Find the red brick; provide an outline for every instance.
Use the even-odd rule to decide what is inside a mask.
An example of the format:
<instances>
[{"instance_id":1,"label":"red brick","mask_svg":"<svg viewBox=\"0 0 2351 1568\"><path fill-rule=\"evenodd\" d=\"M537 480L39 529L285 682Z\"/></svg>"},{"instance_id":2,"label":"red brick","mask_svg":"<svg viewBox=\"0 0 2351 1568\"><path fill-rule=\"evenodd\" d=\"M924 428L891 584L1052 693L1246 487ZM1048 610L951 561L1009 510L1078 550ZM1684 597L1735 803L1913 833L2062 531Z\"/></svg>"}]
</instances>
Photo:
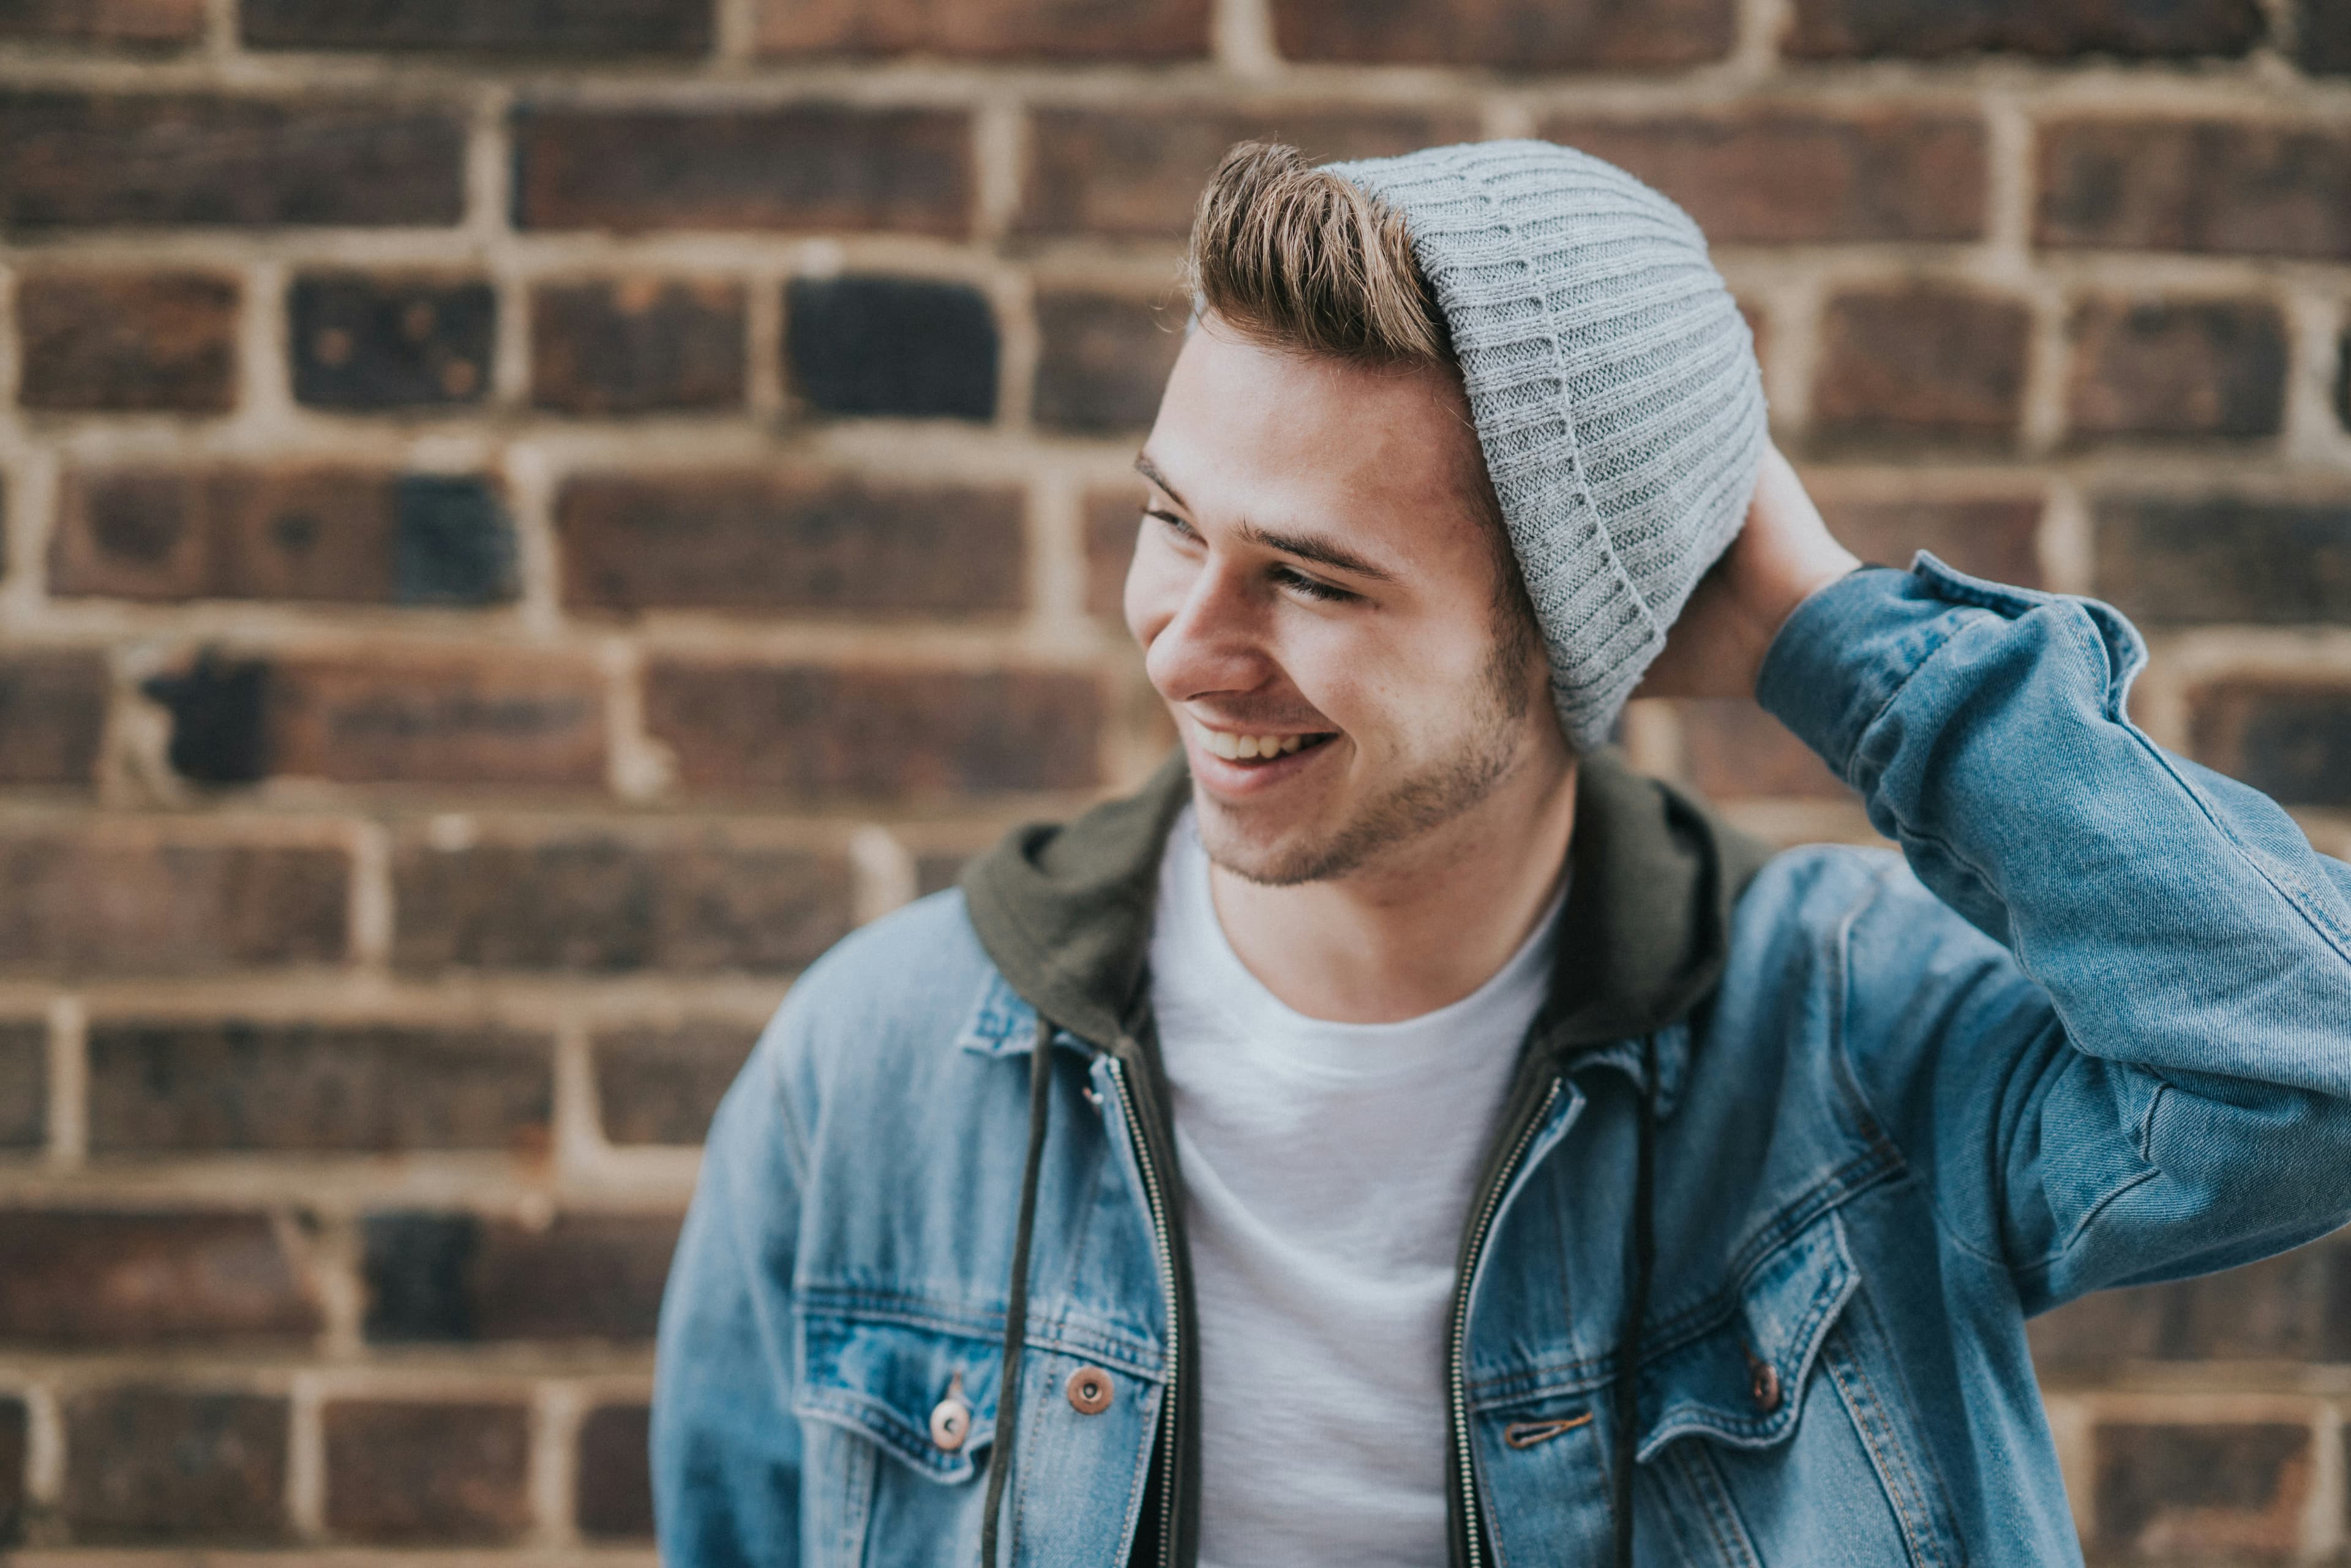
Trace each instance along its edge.
<instances>
[{"instance_id":1,"label":"red brick","mask_svg":"<svg viewBox=\"0 0 2351 1568\"><path fill-rule=\"evenodd\" d=\"M1035 308L1040 343L1033 409L1035 422L1046 427L1084 434L1144 431L1154 423L1166 379L1183 345L1186 307L1181 300L1159 301L1087 290L1047 290L1040 292Z\"/></svg>"},{"instance_id":2,"label":"red brick","mask_svg":"<svg viewBox=\"0 0 2351 1568\"><path fill-rule=\"evenodd\" d=\"M1781 47L1800 58L1876 57L1934 58L1970 51L2003 51L2056 59L2101 52L2132 58L2242 55L2262 37L2265 26L2259 0L2188 0L2184 3L2148 5L2133 0L1795 0L1793 18Z\"/></svg>"},{"instance_id":3,"label":"red brick","mask_svg":"<svg viewBox=\"0 0 2351 1568\"><path fill-rule=\"evenodd\" d=\"M172 841L142 833L114 838L19 829L0 837L0 884L10 891L0 902L0 969L131 974L202 974L255 966L340 961L346 955L350 862L342 849Z\"/></svg>"},{"instance_id":4,"label":"red brick","mask_svg":"<svg viewBox=\"0 0 2351 1568\"><path fill-rule=\"evenodd\" d=\"M6 0L0 4L0 38L62 44L82 44L150 48L191 44L202 38L206 15L205 0Z\"/></svg>"},{"instance_id":5,"label":"red brick","mask_svg":"<svg viewBox=\"0 0 2351 1568\"><path fill-rule=\"evenodd\" d=\"M1772 797L1852 799L1851 792L1801 740L1750 700L1727 699L1683 700L1674 705L1680 719L1686 778L1700 791L1713 798Z\"/></svg>"},{"instance_id":6,"label":"red brick","mask_svg":"<svg viewBox=\"0 0 2351 1568\"><path fill-rule=\"evenodd\" d=\"M2305 1426L2253 1422L2168 1425L2103 1421L2094 1428L2094 1521L2089 1543L2093 1551L2166 1561L2284 1562L2294 1556L2301 1541L2300 1516L2314 1481L2312 1431Z\"/></svg>"},{"instance_id":7,"label":"red brick","mask_svg":"<svg viewBox=\"0 0 2351 1568\"><path fill-rule=\"evenodd\" d=\"M492 1030L148 1019L102 1021L89 1031L88 1140L96 1155L251 1152L402 1152L423 1149L492 1149L541 1155L547 1150L552 1103L552 1042L545 1037Z\"/></svg>"},{"instance_id":8,"label":"red brick","mask_svg":"<svg viewBox=\"0 0 2351 1568\"><path fill-rule=\"evenodd\" d=\"M234 278L197 272L35 273L20 283L17 304L22 359L18 400L27 407L54 411L224 413L235 407L237 390L236 343L242 289Z\"/></svg>"},{"instance_id":9,"label":"red brick","mask_svg":"<svg viewBox=\"0 0 2351 1568\"><path fill-rule=\"evenodd\" d=\"M607 777L603 675L590 664L569 656L506 651L479 654L444 649L415 653L290 657L268 663L262 746L269 775L357 783L469 784L600 789Z\"/></svg>"},{"instance_id":10,"label":"red brick","mask_svg":"<svg viewBox=\"0 0 2351 1568\"><path fill-rule=\"evenodd\" d=\"M712 37L712 0L570 0L555 7L531 0L399 0L395 3L356 4L351 0L241 0L241 32L248 47L590 56L647 54L690 56L708 51Z\"/></svg>"},{"instance_id":11,"label":"red brick","mask_svg":"<svg viewBox=\"0 0 2351 1568\"><path fill-rule=\"evenodd\" d=\"M299 1264L287 1253L285 1233L266 1214L233 1212L113 1212L87 1210L0 1208L0 1340L66 1349L305 1342L322 1327L319 1306Z\"/></svg>"},{"instance_id":12,"label":"red brick","mask_svg":"<svg viewBox=\"0 0 2351 1568\"><path fill-rule=\"evenodd\" d=\"M2045 122L2039 132L2036 241L2045 246L2166 250L2339 260L2351 258L2351 131L2216 120L2085 120Z\"/></svg>"},{"instance_id":13,"label":"red brick","mask_svg":"<svg viewBox=\"0 0 2351 1568\"><path fill-rule=\"evenodd\" d=\"M56 531L49 545L48 586L52 594L161 601L267 599L344 603L482 604L509 601L516 593L513 532L494 479L475 476L429 476L300 465L68 470L61 484Z\"/></svg>"},{"instance_id":14,"label":"red brick","mask_svg":"<svg viewBox=\"0 0 2351 1568\"><path fill-rule=\"evenodd\" d=\"M1091 614L1123 627L1123 599L1125 580L1137 542L1144 497L1138 486L1124 485L1089 492L1083 504L1087 572L1086 608Z\"/></svg>"},{"instance_id":15,"label":"red brick","mask_svg":"<svg viewBox=\"0 0 2351 1568\"><path fill-rule=\"evenodd\" d=\"M1036 670L970 672L796 665L743 665L658 659L644 676L647 727L676 753L680 779L690 788L724 792L780 792L801 797L852 796L896 800L938 800L981 790L1085 789L1097 783L1102 695L1091 675Z\"/></svg>"},{"instance_id":16,"label":"red brick","mask_svg":"<svg viewBox=\"0 0 2351 1568\"><path fill-rule=\"evenodd\" d=\"M1985 127L1976 115L1882 106L1827 111L1788 104L1636 120L1567 116L1543 121L1540 134L1616 164L1661 190L1687 210L1714 244L1969 240L1984 234L1987 175Z\"/></svg>"},{"instance_id":17,"label":"red brick","mask_svg":"<svg viewBox=\"0 0 2351 1568\"><path fill-rule=\"evenodd\" d=\"M48 786L86 787L93 783L111 685L104 655L93 652L19 648L0 653L0 786Z\"/></svg>"},{"instance_id":18,"label":"red brick","mask_svg":"<svg viewBox=\"0 0 2351 1568\"><path fill-rule=\"evenodd\" d=\"M2304 70L2317 74L2351 74L2351 12L2335 0L2299 0L2294 14L2297 59Z\"/></svg>"},{"instance_id":19,"label":"red brick","mask_svg":"<svg viewBox=\"0 0 2351 1568\"><path fill-rule=\"evenodd\" d=\"M516 118L516 223L528 228L765 230L894 230L958 236L968 230L974 196L969 123L967 115L951 111L802 105L784 109L701 111L526 109Z\"/></svg>"},{"instance_id":20,"label":"red brick","mask_svg":"<svg viewBox=\"0 0 2351 1568\"><path fill-rule=\"evenodd\" d=\"M269 1545L284 1538L289 1418L287 1403L281 1397L145 1386L85 1390L63 1400L67 1479L59 1509L78 1543Z\"/></svg>"},{"instance_id":21,"label":"red brick","mask_svg":"<svg viewBox=\"0 0 2351 1568\"><path fill-rule=\"evenodd\" d=\"M1210 48L1211 0L758 0L756 47L767 56L872 57L920 54L958 58L1169 61L1205 58Z\"/></svg>"},{"instance_id":22,"label":"red brick","mask_svg":"<svg viewBox=\"0 0 2351 1568\"><path fill-rule=\"evenodd\" d=\"M334 1399L321 1410L326 1458L326 1522L330 1532L355 1542L391 1543L498 1544L513 1541L528 1530L533 1518L529 1488L530 1416L521 1404L449 1404Z\"/></svg>"},{"instance_id":23,"label":"red brick","mask_svg":"<svg viewBox=\"0 0 2351 1568\"><path fill-rule=\"evenodd\" d=\"M643 1405L609 1405L593 1409L582 1421L579 1434L576 1521L582 1535L600 1540L643 1540L653 1536L653 1518L648 1456L649 1409Z\"/></svg>"},{"instance_id":24,"label":"red brick","mask_svg":"<svg viewBox=\"0 0 2351 1568\"><path fill-rule=\"evenodd\" d=\"M2316 1364L2351 1362L2351 1246L2330 1239L2222 1273L2158 1285L2095 1293L2032 1321L2031 1338L2038 1365L2088 1371L2126 1360L2189 1361L2287 1361Z\"/></svg>"},{"instance_id":25,"label":"red brick","mask_svg":"<svg viewBox=\"0 0 2351 1568\"><path fill-rule=\"evenodd\" d=\"M734 282L647 278L541 284L531 294L532 401L537 407L569 413L601 415L736 408L743 403L747 360L744 289Z\"/></svg>"},{"instance_id":26,"label":"red brick","mask_svg":"<svg viewBox=\"0 0 2351 1568\"><path fill-rule=\"evenodd\" d=\"M886 275L792 278L786 289L785 366L797 413L823 415L961 419L985 423L996 414L999 375L999 338L991 305L983 291L967 284Z\"/></svg>"},{"instance_id":27,"label":"red brick","mask_svg":"<svg viewBox=\"0 0 2351 1568\"><path fill-rule=\"evenodd\" d=\"M2285 804L2351 808L2351 685L2311 675L2230 678L2206 684L2193 695L2190 751L2199 760L2241 779Z\"/></svg>"},{"instance_id":28,"label":"red brick","mask_svg":"<svg viewBox=\"0 0 2351 1568\"><path fill-rule=\"evenodd\" d=\"M2076 309L2070 326L2074 359L2067 393L2069 424L2075 436L2248 437L2274 435L2282 430L2287 357L2286 333L2282 313L2273 305L2257 301L2163 302L2107 298L2086 302Z\"/></svg>"},{"instance_id":29,"label":"red brick","mask_svg":"<svg viewBox=\"0 0 2351 1568\"><path fill-rule=\"evenodd\" d=\"M381 276L338 273L299 277L287 293L288 336L295 401L308 406L360 413L441 408L478 403L486 397L493 372L496 299L489 284L478 279L426 276Z\"/></svg>"},{"instance_id":30,"label":"red brick","mask_svg":"<svg viewBox=\"0 0 2351 1568\"><path fill-rule=\"evenodd\" d=\"M531 843L486 843L446 851L415 840L398 846L393 862L396 926L394 962L403 968L426 969L453 966L616 972L640 969L787 971L805 966L846 932L851 923L851 875L845 858L803 851L731 844L709 836L643 843L596 833Z\"/></svg>"},{"instance_id":31,"label":"red brick","mask_svg":"<svg viewBox=\"0 0 2351 1568\"><path fill-rule=\"evenodd\" d=\"M1825 440L1839 442L1934 440L1979 444L2012 440L2020 416L2028 348L2029 313L2020 302L1937 285L1920 284L1890 289L1843 293L1830 299L1823 315L1820 367L1814 387L1813 430Z\"/></svg>"},{"instance_id":32,"label":"red brick","mask_svg":"<svg viewBox=\"0 0 2351 1568\"><path fill-rule=\"evenodd\" d=\"M566 484L556 505L565 603L575 610L632 612L660 608L736 612L1017 612L1023 602L1027 566L1022 494L1015 487L882 483L816 469L770 466L753 471L676 476L590 476Z\"/></svg>"},{"instance_id":33,"label":"red brick","mask_svg":"<svg viewBox=\"0 0 2351 1568\"><path fill-rule=\"evenodd\" d=\"M2325 626L2351 622L2351 496L2326 504L2274 502L2226 495L2189 499L2108 495L2095 504L2095 592L2145 623L2241 622L2262 624Z\"/></svg>"},{"instance_id":34,"label":"red brick","mask_svg":"<svg viewBox=\"0 0 2351 1568\"><path fill-rule=\"evenodd\" d=\"M378 1343L557 1340L647 1341L652 1337L679 1224L676 1216L560 1214L542 1228L458 1214L400 1211L369 1216L364 1222L362 1270L369 1295L366 1337Z\"/></svg>"},{"instance_id":35,"label":"red brick","mask_svg":"<svg viewBox=\"0 0 2351 1568\"><path fill-rule=\"evenodd\" d=\"M47 1029L38 1020L0 1020L0 1150L36 1150L46 1142L47 1089ZM0 1499L5 1499L5 1466L0 1464ZM0 1500L0 1515L6 1514L5 1500ZM7 1539L5 1529L0 1529L0 1542Z\"/></svg>"},{"instance_id":36,"label":"red brick","mask_svg":"<svg viewBox=\"0 0 2351 1568\"><path fill-rule=\"evenodd\" d=\"M292 103L202 96L102 96L46 92L0 92L0 224L38 228L63 225L449 225L463 213L465 119L461 110L372 105L344 99Z\"/></svg>"},{"instance_id":37,"label":"red brick","mask_svg":"<svg viewBox=\"0 0 2351 1568\"><path fill-rule=\"evenodd\" d=\"M617 1145L691 1145L702 1142L717 1103L743 1064L758 1034L757 1028L732 1021L701 1019L672 1028L632 1027L601 1033L593 1040L599 1101L607 1138Z\"/></svg>"},{"instance_id":38,"label":"red brick","mask_svg":"<svg viewBox=\"0 0 2351 1568\"><path fill-rule=\"evenodd\" d=\"M1271 0L1277 47L1286 59L1365 64L1477 66L1519 70L1671 68L1726 57L1736 38L1736 15L1731 0L1443 0L1405 5L1393 0Z\"/></svg>"},{"instance_id":39,"label":"red brick","mask_svg":"<svg viewBox=\"0 0 2351 1568\"><path fill-rule=\"evenodd\" d=\"M1205 106L1180 109L1041 110L1033 113L1019 227L1040 235L1095 234L1123 237L1180 238L1187 233L1199 192L1227 151L1237 141L1257 138L1297 144L1311 160L1395 154L1476 137L1477 122L1466 115L1309 109L1259 111Z\"/></svg>"},{"instance_id":40,"label":"red brick","mask_svg":"<svg viewBox=\"0 0 2351 1568\"><path fill-rule=\"evenodd\" d=\"M22 1540L26 1511L29 1431L28 1411L24 1402L16 1398L0 1398L0 1546L13 1546Z\"/></svg>"},{"instance_id":41,"label":"red brick","mask_svg":"<svg viewBox=\"0 0 2351 1568\"><path fill-rule=\"evenodd\" d=\"M1806 475L1806 481L1833 533L1865 561L1906 569L1923 548L1963 572L2031 589L2045 587L2036 548L2044 500L2036 493L1994 494L1959 498L1883 498L1841 491L1834 479Z\"/></svg>"}]
</instances>

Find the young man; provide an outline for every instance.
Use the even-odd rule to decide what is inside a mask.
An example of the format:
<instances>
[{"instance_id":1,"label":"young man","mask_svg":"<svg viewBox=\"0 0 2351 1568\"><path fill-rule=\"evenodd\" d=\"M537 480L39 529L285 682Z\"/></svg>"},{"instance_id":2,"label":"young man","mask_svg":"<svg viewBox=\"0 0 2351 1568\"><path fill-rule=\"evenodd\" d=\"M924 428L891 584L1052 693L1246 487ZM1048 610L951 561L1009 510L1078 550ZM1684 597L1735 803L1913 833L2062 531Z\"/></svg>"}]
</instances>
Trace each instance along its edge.
<instances>
[{"instance_id":1,"label":"young man","mask_svg":"<svg viewBox=\"0 0 2351 1568\"><path fill-rule=\"evenodd\" d=\"M1184 747L1138 797L1013 836L947 893L861 930L798 984L718 1114L663 1315L653 1441L662 1545L672 1568L752 1563L2043 1564L2079 1558L2022 1333L2025 1316L2090 1290L2224 1268L2316 1237L2351 1215L2351 881L2262 796L2157 748L2124 711L2142 645L2110 608L1967 579L1925 556L1908 571L1855 568L1767 442L1747 335L1687 217L1622 172L1560 148L1499 142L1314 171L1284 148L1238 148L1203 197L1191 254L1199 312L1137 466L1150 484L1125 608ZM1632 773L1602 742L1644 671L1651 692L1754 695L1852 783L1901 852L1820 846L1768 857L1677 790Z\"/></svg>"}]
</instances>

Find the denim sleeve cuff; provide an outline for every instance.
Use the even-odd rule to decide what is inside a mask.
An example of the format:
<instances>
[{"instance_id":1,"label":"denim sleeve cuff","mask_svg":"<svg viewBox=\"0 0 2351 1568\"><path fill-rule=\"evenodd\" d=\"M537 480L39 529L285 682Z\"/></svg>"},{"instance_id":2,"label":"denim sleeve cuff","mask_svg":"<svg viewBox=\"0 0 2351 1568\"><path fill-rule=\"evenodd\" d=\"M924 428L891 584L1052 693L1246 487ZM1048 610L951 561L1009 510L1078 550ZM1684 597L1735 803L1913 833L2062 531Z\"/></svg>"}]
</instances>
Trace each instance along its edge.
<instances>
[{"instance_id":1,"label":"denim sleeve cuff","mask_svg":"<svg viewBox=\"0 0 2351 1568\"><path fill-rule=\"evenodd\" d=\"M1774 636L1757 679L1756 700L1821 756L1839 778L1850 780L1848 764L1869 724L1951 630L1945 617L1965 600L1938 591L1947 578L1966 580L1922 551L1912 571L1882 567L1862 567L1819 589L1799 605Z\"/></svg>"}]
</instances>

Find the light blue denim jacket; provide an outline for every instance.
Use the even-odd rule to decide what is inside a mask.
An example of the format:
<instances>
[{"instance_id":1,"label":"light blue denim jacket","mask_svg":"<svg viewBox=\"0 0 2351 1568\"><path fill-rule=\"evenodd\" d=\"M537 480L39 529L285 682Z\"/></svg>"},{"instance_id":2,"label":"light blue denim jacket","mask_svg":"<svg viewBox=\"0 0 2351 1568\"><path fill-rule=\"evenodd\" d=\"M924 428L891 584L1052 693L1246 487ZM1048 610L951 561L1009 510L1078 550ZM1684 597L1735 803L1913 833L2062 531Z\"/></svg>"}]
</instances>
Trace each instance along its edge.
<instances>
[{"instance_id":1,"label":"light blue denim jacket","mask_svg":"<svg viewBox=\"0 0 2351 1568\"><path fill-rule=\"evenodd\" d=\"M2221 1269L2310 1240L2351 1218L2351 868L2321 856L2268 799L2155 746L2124 713L2142 643L2109 607L1977 581L1923 556L1910 572L1864 570L1813 596L1774 641L1758 695L1851 784L1902 852L1818 845L1764 859L1687 800L1597 754L1580 782L1575 884L1553 981L1465 1228L1446 1412L1458 1564L1607 1563L1627 1476L1637 1562L1733 1565L2050 1564L2080 1559L2023 1333L2024 1318L2089 1291ZM796 986L717 1114L662 1316L653 1440L661 1547L670 1565L973 1563L992 1455L1011 1448L998 1517L1005 1561L1037 1565L1191 1563L1197 1533L1196 1386L1180 1198L1141 967L1159 838L1187 785L1174 765L1143 794L1060 829L1026 829L948 892L845 939ZM1034 1202L1014 1444L997 1441L1008 1293L1024 1192ZM1041 1009L1052 1043L1033 1117L1030 1066ZM937 1441L933 1415L956 1399L968 1427ZM1639 1364L1630 1408L1618 1382L1628 1344ZM1654 1218L1635 1223L1645 1162Z\"/></svg>"}]
</instances>

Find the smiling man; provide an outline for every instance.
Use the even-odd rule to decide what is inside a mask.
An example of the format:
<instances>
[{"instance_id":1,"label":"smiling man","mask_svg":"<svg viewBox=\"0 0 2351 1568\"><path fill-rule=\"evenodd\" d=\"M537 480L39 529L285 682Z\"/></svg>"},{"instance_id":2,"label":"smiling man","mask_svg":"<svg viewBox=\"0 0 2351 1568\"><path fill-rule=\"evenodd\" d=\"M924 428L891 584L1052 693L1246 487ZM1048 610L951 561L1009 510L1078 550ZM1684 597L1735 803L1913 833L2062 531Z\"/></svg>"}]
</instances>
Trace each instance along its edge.
<instances>
[{"instance_id":1,"label":"smiling man","mask_svg":"<svg viewBox=\"0 0 2351 1568\"><path fill-rule=\"evenodd\" d=\"M797 984L717 1115L663 1315L653 1449L664 1557L685 1564L2049 1564L2079 1554L2022 1333L2026 1316L2091 1290L2223 1268L2313 1239L2351 1215L2351 879L2262 796L2157 748L2126 714L2140 641L2107 606L1969 579L1924 556L1907 571L1857 566L1767 440L1748 334L1686 215L1621 172L1562 148L1516 141L1313 169L1285 147L1238 147L1204 193L1190 246L1196 316L1137 466L1149 486L1124 610L1184 744L1139 796L1013 835L946 893L862 929ZM1899 852L1818 845L1771 856L1604 744L1623 701L1649 693L1754 695L1854 786Z\"/></svg>"}]
</instances>

